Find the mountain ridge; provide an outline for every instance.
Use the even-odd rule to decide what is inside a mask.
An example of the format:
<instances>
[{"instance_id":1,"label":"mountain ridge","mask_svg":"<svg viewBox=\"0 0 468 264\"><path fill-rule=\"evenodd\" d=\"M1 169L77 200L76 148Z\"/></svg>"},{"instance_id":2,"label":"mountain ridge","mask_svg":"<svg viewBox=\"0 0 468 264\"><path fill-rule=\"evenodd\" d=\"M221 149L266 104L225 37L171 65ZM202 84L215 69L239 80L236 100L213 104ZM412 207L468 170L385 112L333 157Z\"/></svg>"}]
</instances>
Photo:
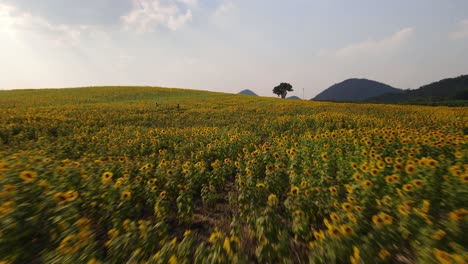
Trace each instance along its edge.
<instances>
[{"instance_id":1,"label":"mountain ridge","mask_svg":"<svg viewBox=\"0 0 468 264\"><path fill-rule=\"evenodd\" d=\"M387 93L399 93L403 91L402 90L380 82L363 78L351 78L343 81L339 83L334 84L317 95L311 100L324 101L364 101L368 98L376 96Z\"/></svg>"}]
</instances>

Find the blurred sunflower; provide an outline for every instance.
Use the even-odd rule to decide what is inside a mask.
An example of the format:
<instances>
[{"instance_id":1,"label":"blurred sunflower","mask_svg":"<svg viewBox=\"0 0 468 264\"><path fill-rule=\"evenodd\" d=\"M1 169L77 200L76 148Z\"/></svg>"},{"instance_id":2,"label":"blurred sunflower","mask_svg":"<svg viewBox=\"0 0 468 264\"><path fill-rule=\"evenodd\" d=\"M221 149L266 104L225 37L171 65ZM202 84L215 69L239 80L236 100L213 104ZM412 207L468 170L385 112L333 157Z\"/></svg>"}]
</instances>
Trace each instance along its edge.
<instances>
[{"instance_id":1,"label":"blurred sunflower","mask_svg":"<svg viewBox=\"0 0 468 264\"><path fill-rule=\"evenodd\" d=\"M29 183L33 181L37 178L38 174L36 172L30 171L23 171L20 173L20 177L24 182Z\"/></svg>"}]
</instances>

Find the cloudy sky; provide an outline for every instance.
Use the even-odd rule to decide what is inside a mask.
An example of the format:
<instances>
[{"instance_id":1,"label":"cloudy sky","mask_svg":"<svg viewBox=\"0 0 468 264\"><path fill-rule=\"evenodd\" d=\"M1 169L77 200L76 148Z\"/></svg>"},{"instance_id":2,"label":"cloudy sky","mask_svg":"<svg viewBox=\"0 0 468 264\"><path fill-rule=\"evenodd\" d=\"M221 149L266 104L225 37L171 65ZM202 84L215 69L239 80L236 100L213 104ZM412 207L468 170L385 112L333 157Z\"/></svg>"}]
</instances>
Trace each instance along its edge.
<instances>
[{"instance_id":1,"label":"cloudy sky","mask_svg":"<svg viewBox=\"0 0 468 264\"><path fill-rule=\"evenodd\" d=\"M261 95L272 96L272 88L282 82L290 82L296 91L291 94L311 98L334 83L353 77L374 79L399 88L414 88L444 78L468 74L468 1L462 0L273 0L0 0L0 89L110 85L144 85L188 88L235 93L248 88Z\"/></svg>"}]
</instances>

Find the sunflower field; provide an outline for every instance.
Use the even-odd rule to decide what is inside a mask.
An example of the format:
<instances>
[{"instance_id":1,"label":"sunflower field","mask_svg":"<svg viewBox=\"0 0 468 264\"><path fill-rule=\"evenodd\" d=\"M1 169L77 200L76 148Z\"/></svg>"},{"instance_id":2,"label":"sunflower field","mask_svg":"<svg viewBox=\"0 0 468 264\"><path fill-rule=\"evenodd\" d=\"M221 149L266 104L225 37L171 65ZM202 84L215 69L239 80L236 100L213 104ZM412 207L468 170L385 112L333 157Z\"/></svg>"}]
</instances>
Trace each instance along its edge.
<instances>
[{"instance_id":1,"label":"sunflower field","mask_svg":"<svg viewBox=\"0 0 468 264\"><path fill-rule=\"evenodd\" d=\"M468 108L361 104L285 100L189 90L148 87L95 87L86 88L0 91L0 263L468 263Z\"/></svg>"}]
</instances>

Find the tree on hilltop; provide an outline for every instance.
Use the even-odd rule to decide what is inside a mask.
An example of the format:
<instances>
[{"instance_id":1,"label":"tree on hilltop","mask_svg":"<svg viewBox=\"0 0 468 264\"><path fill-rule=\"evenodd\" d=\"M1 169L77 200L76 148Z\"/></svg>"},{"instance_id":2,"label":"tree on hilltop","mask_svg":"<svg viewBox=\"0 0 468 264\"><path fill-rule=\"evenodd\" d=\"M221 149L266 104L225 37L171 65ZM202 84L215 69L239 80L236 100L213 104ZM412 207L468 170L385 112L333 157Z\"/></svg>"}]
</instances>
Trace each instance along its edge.
<instances>
[{"instance_id":1,"label":"tree on hilltop","mask_svg":"<svg viewBox=\"0 0 468 264\"><path fill-rule=\"evenodd\" d=\"M281 84L275 87L274 86L273 93L279 96L281 96L281 98L285 98L287 94L287 92L293 91L292 86L291 84L287 83L281 83Z\"/></svg>"}]
</instances>

